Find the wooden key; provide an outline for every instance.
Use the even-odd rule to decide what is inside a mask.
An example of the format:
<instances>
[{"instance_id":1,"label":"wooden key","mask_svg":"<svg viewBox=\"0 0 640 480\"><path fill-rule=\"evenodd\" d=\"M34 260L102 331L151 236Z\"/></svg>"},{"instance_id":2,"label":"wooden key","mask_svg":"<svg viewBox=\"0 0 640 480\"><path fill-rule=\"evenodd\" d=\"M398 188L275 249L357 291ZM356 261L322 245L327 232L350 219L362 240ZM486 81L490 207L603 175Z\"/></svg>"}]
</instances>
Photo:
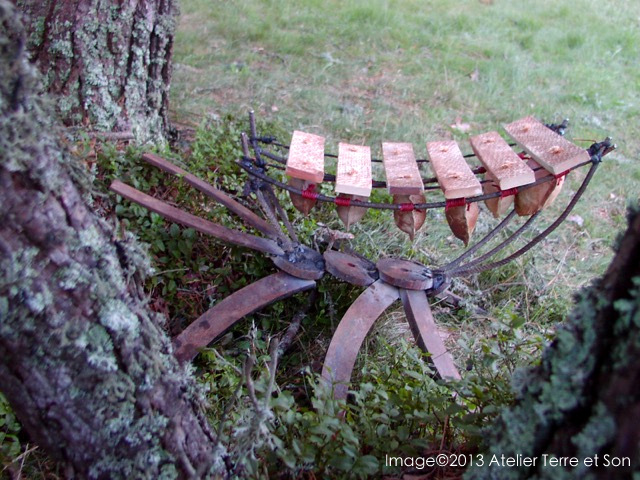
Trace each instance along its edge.
<instances>
[{"instance_id":1,"label":"wooden key","mask_svg":"<svg viewBox=\"0 0 640 480\"><path fill-rule=\"evenodd\" d=\"M370 197L372 186L371 154L370 147L353 145L340 142L338 150L338 160L335 190L338 193L357 195L363 197Z\"/></svg>"},{"instance_id":2,"label":"wooden key","mask_svg":"<svg viewBox=\"0 0 640 480\"><path fill-rule=\"evenodd\" d=\"M535 160L546 169L556 175L563 173L579 164L589 160L590 156L587 151L571 143L533 117L529 116L504 126L508 134Z\"/></svg>"},{"instance_id":3,"label":"wooden key","mask_svg":"<svg viewBox=\"0 0 640 480\"><path fill-rule=\"evenodd\" d=\"M498 132L493 131L480 135L474 136L469 139L474 152L500 190L506 190L523 185L533 183L535 179L534 171L518 156L501 136Z\"/></svg>"},{"instance_id":4,"label":"wooden key","mask_svg":"<svg viewBox=\"0 0 640 480\"><path fill-rule=\"evenodd\" d=\"M353 145L345 143L339 143L338 160L335 191L339 193L336 207L339 217L347 228L359 221L367 212L366 208L348 205L351 200L366 201L371 194L372 186L371 159L370 147Z\"/></svg>"},{"instance_id":5,"label":"wooden key","mask_svg":"<svg viewBox=\"0 0 640 480\"><path fill-rule=\"evenodd\" d=\"M470 197L482 194L482 189L481 185L467 164L456 142L454 141L436 141L427 143L427 150L433 170L444 193L445 198L452 199L465 197Z\"/></svg>"},{"instance_id":6,"label":"wooden key","mask_svg":"<svg viewBox=\"0 0 640 480\"><path fill-rule=\"evenodd\" d=\"M412 144L408 143L402 143L382 142L383 156L383 162L387 180L388 189L390 194L410 195L421 194L424 190L424 185L416 162Z\"/></svg>"},{"instance_id":7,"label":"wooden key","mask_svg":"<svg viewBox=\"0 0 640 480\"><path fill-rule=\"evenodd\" d=\"M294 130L291 142L286 166L285 173L291 177L315 183L321 183L324 177L324 145L325 141L324 137Z\"/></svg>"}]
</instances>

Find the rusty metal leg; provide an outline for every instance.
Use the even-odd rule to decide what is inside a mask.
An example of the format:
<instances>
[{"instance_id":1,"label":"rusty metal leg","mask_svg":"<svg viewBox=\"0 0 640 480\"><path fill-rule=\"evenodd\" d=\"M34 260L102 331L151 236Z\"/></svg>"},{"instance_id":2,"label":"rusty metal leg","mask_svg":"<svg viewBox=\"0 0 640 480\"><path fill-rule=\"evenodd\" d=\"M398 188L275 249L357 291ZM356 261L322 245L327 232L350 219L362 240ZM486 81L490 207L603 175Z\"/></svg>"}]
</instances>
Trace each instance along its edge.
<instances>
[{"instance_id":1,"label":"rusty metal leg","mask_svg":"<svg viewBox=\"0 0 640 480\"><path fill-rule=\"evenodd\" d=\"M401 289L399 293L403 304L406 316L414 336L419 347L424 351L429 352L436 369L442 378L458 380L461 378L451 355L447 350L438 332L430 307L428 299L424 291Z\"/></svg>"},{"instance_id":2,"label":"rusty metal leg","mask_svg":"<svg viewBox=\"0 0 640 480\"><path fill-rule=\"evenodd\" d=\"M237 215L247 224L273 239L278 238L279 230L274 227L247 208L221 191L210 185L206 182L180 168L163 158L153 154L145 153L142 157L146 162L169 173L180 177L187 183L224 206Z\"/></svg>"},{"instance_id":3,"label":"rusty metal leg","mask_svg":"<svg viewBox=\"0 0 640 480\"><path fill-rule=\"evenodd\" d=\"M231 229L198 217L174 207L160 200L154 198L118 180L114 180L109 189L122 196L162 216L167 219L215 237L226 242L250 248L270 254L283 256L284 252L273 240L252 235L239 231Z\"/></svg>"},{"instance_id":4,"label":"rusty metal leg","mask_svg":"<svg viewBox=\"0 0 640 480\"><path fill-rule=\"evenodd\" d=\"M395 301L399 298L398 289L379 280L366 289L356 300L346 312L336 330L328 349L323 368L322 377L333 386L333 394L335 399L343 399L347 397L348 386L358 353L364 339L378 317Z\"/></svg>"},{"instance_id":5,"label":"rusty metal leg","mask_svg":"<svg viewBox=\"0 0 640 480\"><path fill-rule=\"evenodd\" d=\"M270 304L293 295L299 292L315 287L316 282L312 280L306 280L294 277L283 272L279 272L261 279L235 292L221 301L198 318L174 339L173 343L176 357L180 362L190 361L195 357L200 349L205 347L240 319Z\"/></svg>"}]
</instances>

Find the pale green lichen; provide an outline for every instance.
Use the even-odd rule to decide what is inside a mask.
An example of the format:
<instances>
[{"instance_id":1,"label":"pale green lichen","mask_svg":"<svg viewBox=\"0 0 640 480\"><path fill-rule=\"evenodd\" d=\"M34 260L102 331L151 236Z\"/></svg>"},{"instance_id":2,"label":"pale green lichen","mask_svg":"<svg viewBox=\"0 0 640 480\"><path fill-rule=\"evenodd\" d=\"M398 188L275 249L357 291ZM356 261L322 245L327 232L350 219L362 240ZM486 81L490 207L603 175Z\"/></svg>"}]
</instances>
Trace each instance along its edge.
<instances>
[{"instance_id":1,"label":"pale green lichen","mask_svg":"<svg viewBox=\"0 0 640 480\"><path fill-rule=\"evenodd\" d=\"M61 2L54 3L53 14L49 15L48 24L45 16L28 13L48 11L47 7L35 7L26 2L18 2L23 10L27 11L26 18L31 21L29 47L38 49L43 43L43 36L46 31L52 40L48 45L48 64L39 66L45 77L45 84L47 88L64 84L64 90L57 100L57 110L67 122L78 123L88 118L94 128L99 130L126 129L132 130L140 142L164 141L165 105L168 89L164 78L153 78L149 76L150 64L157 64L159 72L167 66L167 59L163 58L174 32L177 9L170 4L169 12L151 17L144 15L135 15L136 3L117 5L107 2L89 2L89 10L72 22L61 14ZM152 35L157 46L157 59L147 50ZM81 83L70 79L72 68L80 68ZM130 36L123 33L127 22L132 22ZM106 47L108 41L112 48Z\"/></svg>"},{"instance_id":2,"label":"pale green lichen","mask_svg":"<svg viewBox=\"0 0 640 480\"><path fill-rule=\"evenodd\" d=\"M1 163L0 168L26 180L25 184L34 185L28 207L35 211L55 204L55 221L45 216L37 220L50 227L51 239L36 243L18 228L26 221L15 212L2 212L3 227L12 240L37 246L18 249L0 259L0 335L3 344L11 344L29 353L18 358L21 371L35 376L54 392L55 400L49 403L66 412L82 411L82 415L65 415L59 418L70 431L91 432L95 462L87 477L132 478L177 478L180 464L162 440L170 427L172 405L166 413L158 408L152 395L160 395L169 384L191 401L201 397L197 387L172 355L169 339L158 327L157 315L147 311L144 301L129 296L128 287L134 277L142 277L150 271L150 264L143 248L129 235L119 241L117 249L111 238L117 237L106 222L91 218L72 194L68 199L72 205L66 207L60 197L68 194L69 172L80 178L71 168L71 159L63 153L56 139L58 134L49 119L49 108L39 96L21 93L22 97L17 109L0 102L0 152L11 160ZM0 37L0 100L8 97L3 93L13 91L16 74L20 76L25 93L38 89L38 79L25 57L2 30ZM87 454L70 450L65 439L43 429L42 445L68 459ZM0 21L17 32L11 4L0 0ZM108 78L113 70L107 67L93 79L107 94L116 90ZM72 217L77 210L86 229L78 231L67 223L67 215ZM97 45L103 32L110 29L94 23L96 38L84 39ZM58 55L68 54L67 43L54 45ZM215 471L225 471L221 461ZM100 58L95 48L91 53Z\"/></svg>"},{"instance_id":3,"label":"pale green lichen","mask_svg":"<svg viewBox=\"0 0 640 480\"><path fill-rule=\"evenodd\" d=\"M114 352L113 345L111 338L104 328L96 325L92 325L85 334L81 335L75 342L76 346L85 352L88 364L92 367L105 372L114 372L118 370L118 367Z\"/></svg>"},{"instance_id":4,"label":"pale green lichen","mask_svg":"<svg viewBox=\"0 0 640 480\"><path fill-rule=\"evenodd\" d=\"M87 285L90 280L90 276L86 270L76 263L69 266L59 269L56 275L59 287L64 290L72 290L82 285Z\"/></svg>"},{"instance_id":5,"label":"pale green lichen","mask_svg":"<svg viewBox=\"0 0 640 480\"><path fill-rule=\"evenodd\" d=\"M51 43L50 51L56 56L60 56L68 58L73 58L73 47L71 39L69 33L62 38L59 38L52 42Z\"/></svg>"},{"instance_id":6,"label":"pale green lichen","mask_svg":"<svg viewBox=\"0 0 640 480\"><path fill-rule=\"evenodd\" d=\"M25 299L25 303L30 310L35 315L42 313L48 305L52 304L52 299L51 294L48 290L39 291L33 292Z\"/></svg>"},{"instance_id":7,"label":"pale green lichen","mask_svg":"<svg viewBox=\"0 0 640 480\"><path fill-rule=\"evenodd\" d=\"M578 449L577 453L579 457L591 456L609 443L614 437L617 429L615 420L608 409L602 402L598 402L592 412L590 420L579 433L572 438L572 442Z\"/></svg>"},{"instance_id":8,"label":"pale green lichen","mask_svg":"<svg viewBox=\"0 0 640 480\"><path fill-rule=\"evenodd\" d=\"M139 321L136 315L131 311L129 307L119 300L115 299L113 300L109 300L103 307L98 316L100 323L113 332L123 332L130 335L138 331L139 327Z\"/></svg>"}]
</instances>

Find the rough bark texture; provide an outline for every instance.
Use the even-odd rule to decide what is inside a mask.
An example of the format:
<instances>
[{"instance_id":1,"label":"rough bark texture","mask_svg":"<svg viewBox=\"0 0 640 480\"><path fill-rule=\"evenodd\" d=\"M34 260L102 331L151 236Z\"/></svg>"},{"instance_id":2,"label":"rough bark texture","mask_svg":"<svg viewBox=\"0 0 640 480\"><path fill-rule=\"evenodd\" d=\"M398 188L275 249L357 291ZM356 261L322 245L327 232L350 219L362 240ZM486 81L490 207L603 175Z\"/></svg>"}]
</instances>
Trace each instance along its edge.
<instances>
[{"instance_id":1,"label":"rough bark texture","mask_svg":"<svg viewBox=\"0 0 640 480\"><path fill-rule=\"evenodd\" d=\"M36 73L27 60L24 35L14 7L5 0L0 1L0 391L6 394L28 435L53 456L66 462L78 478L204 478L222 470L223 451L216 443L201 412L200 397L191 375L175 361L169 340L159 325L161 319L150 315L136 281L148 268L147 257L130 238L117 238L112 228L89 212L84 199L74 184L71 163L56 141L55 130L40 99L34 94L37 83Z\"/></svg>"},{"instance_id":2,"label":"rough bark texture","mask_svg":"<svg viewBox=\"0 0 640 480\"><path fill-rule=\"evenodd\" d=\"M81 125L92 129L110 131L131 131L138 140L147 141L161 139L167 127L168 97L171 75L171 61L176 12L176 0L13 0L23 12L31 58L43 75L45 89L56 98L57 111L66 125Z\"/></svg>"},{"instance_id":3,"label":"rough bark texture","mask_svg":"<svg viewBox=\"0 0 640 480\"><path fill-rule=\"evenodd\" d=\"M605 276L580 294L572 313L564 326L558 331L557 338L546 351L538 368L520 372L514 380L514 387L518 395L517 405L502 412L498 422L488 432L489 452L484 455L485 466L468 471L467 478L477 479L562 478L630 478L640 472L640 304L640 206L630 213L628 230L619 242L616 255ZM503 467L488 464L494 455L538 457L536 467ZM542 454L578 458L580 464L574 468L543 466ZM606 466L606 454L614 458L629 458L628 466ZM585 467L584 458L599 455L598 466Z\"/></svg>"}]
</instances>

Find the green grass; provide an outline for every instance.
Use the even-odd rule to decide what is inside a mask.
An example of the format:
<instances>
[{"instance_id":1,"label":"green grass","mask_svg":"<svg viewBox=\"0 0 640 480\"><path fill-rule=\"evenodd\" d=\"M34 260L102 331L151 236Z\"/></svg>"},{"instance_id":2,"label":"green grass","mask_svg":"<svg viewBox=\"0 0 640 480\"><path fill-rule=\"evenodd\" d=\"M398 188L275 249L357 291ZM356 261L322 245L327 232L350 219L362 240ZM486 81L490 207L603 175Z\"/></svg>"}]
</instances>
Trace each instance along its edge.
<instances>
[{"instance_id":1,"label":"green grass","mask_svg":"<svg viewBox=\"0 0 640 480\"><path fill-rule=\"evenodd\" d=\"M221 2L209 9L210 2L191 0L182 3L182 14L175 55L174 106L176 112L244 111L249 107L292 128L300 126L316 130L335 140L360 140L373 145L393 137L420 144L435 137L450 135L448 127L459 114L481 132L529 113L551 120L565 115L572 119L580 135L588 138L612 132L629 146L629 157L638 154L638 145L625 140L637 138L638 126L628 124L638 113L638 18L640 8L636 2L601 2L582 0L569 6L554 1L524 2L497 2L489 6L477 1L403 2L375 1L337 2ZM477 68L477 82L469 77Z\"/></svg>"}]
</instances>

